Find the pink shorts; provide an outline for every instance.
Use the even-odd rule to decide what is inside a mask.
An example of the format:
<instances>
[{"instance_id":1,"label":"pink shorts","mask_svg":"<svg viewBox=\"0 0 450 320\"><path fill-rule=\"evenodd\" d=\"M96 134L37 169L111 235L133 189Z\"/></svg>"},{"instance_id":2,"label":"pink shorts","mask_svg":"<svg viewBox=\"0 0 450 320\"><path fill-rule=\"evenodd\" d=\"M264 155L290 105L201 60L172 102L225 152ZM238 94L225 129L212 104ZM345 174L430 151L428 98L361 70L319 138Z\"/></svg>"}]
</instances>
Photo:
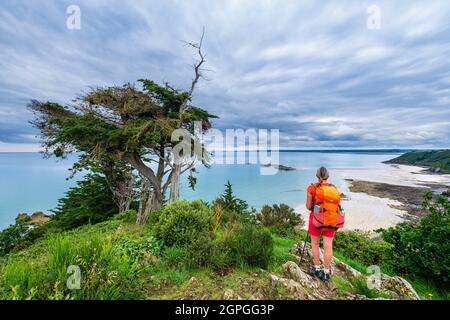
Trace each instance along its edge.
<instances>
[{"instance_id":1,"label":"pink shorts","mask_svg":"<svg viewBox=\"0 0 450 320\"><path fill-rule=\"evenodd\" d=\"M324 237L330 238L334 238L334 237L336 230L332 229L328 229L324 228L325 229L320 229L316 228L313 224L313 214L311 211L309 219L308 232L311 236L314 236L319 237L322 233Z\"/></svg>"}]
</instances>

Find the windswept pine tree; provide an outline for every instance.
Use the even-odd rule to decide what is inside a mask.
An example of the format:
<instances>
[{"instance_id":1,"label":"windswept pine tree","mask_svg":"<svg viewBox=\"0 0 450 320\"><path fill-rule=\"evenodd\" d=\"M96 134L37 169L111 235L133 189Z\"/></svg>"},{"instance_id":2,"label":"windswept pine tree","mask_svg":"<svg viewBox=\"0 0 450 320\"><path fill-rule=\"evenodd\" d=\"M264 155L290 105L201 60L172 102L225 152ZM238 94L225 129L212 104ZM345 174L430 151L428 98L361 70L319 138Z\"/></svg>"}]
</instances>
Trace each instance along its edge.
<instances>
[{"instance_id":1,"label":"windswept pine tree","mask_svg":"<svg viewBox=\"0 0 450 320\"><path fill-rule=\"evenodd\" d=\"M196 84L202 76L202 66L205 61L201 48L203 35L199 44L187 43L196 49L200 58L194 67L195 75L188 92L171 87L168 83L160 85L151 80L145 79L138 80L138 85L128 83L122 86L103 87L95 88L75 99L73 105L62 105L52 102L31 101L29 108L36 114L32 123L39 131L43 146L47 155L53 154L60 158L71 152L81 152L80 160L73 169L87 168L102 172L105 176L113 194L118 201L121 212L128 209L131 202L137 195L140 205L137 223L145 223L150 212L160 208L169 189L171 203L179 199L180 174L192 169L198 161L208 164L208 154L198 140L198 133L195 129L194 122L200 123L200 132L204 133L211 128L210 119L215 117L202 108L192 105L191 100ZM185 129L189 137L180 142L201 147L178 151L173 148L181 141L173 141L172 135L176 129ZM139 173L140 179L134 178L133 171ZM136 195L136 180L140 181Z\"/></svg>"}]
</instances>

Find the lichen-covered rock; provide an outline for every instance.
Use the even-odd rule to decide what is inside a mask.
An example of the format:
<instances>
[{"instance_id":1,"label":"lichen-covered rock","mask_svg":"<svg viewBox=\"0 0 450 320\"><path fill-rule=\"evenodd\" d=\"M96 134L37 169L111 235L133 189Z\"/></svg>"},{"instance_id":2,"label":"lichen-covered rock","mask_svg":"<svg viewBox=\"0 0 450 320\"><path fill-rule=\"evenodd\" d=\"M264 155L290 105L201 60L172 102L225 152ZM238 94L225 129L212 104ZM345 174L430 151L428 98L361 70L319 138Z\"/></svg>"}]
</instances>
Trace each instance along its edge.
<instances>
[{"instance_id":1,"label":"lichen-covered rock","mask_svg":"<svg viewBox=\"0 0 450 320\"><path fill-rule=\"evenodd\" d=\"M296 255L298 256L302 256L303 249L304 249L304 253L303 258L311 258L312 256L311 246L309 242L306 243L306 247L304 247L304 241L300 241L291 248L291 253Z\"/></svg>"},{"instance_id":2,"label":"lichen-covered rock","mask_svg":"<svg viewBox=\"0 0 450 320\"><path fill-rule=\"evenodd\" d=\"M362 273L360 272L348 265L335 259L336 260L335 267L335 268L348 275L354 277L361 277L362 275Z\"/></svg>"},{"instance_id":3,"label":"lichen-covered rock","mask_svg":"<svg viewBox=\"0 0 450 320\"><path fill-rule=\"evenodd\" d=\"M253 300L265 300L266 298L266 296L263 289L259 288L251 297L250 299Z\"/></svg>"},{"instance_id":4,"label":"lichen-covered rock","mask_svg":"<svg viewBox=\"0 0 450 320\"><path fill-rule=\"evenodd\" d=\"M284 290L291 294L292 294L298 299L303 300L307 300L311 298L311 297L307 292L301 285L301 284L291 279L287 279L271 274L270 277L271 285L273 290L277 291Z\"/></svg>"},{"instance_id":5,"label":"lichen-covered rock","mask_svg":"<svg viewBox=\"0 0 450 320\"><path fill-rule=\"evenodd\" d=\"M316 279L302 271L299 266L295 263L291 261L289 261L282 265L282 268L286 276L291 279L297 282L304 287L312 289L316 289L318 288L318 284L317 279Z\"/></svg>"},{"instance_id":6,"label":"lichen-covered rock","mask_svg":"<svg viewBox=\"0 0 450 320\"><path fill-rule=\"evenodd\" d=\"M226 289L223 295L223 299L226 300L243 300L242 297L241 297L231 289Z\"/></svg>"},{"instance_id":7,"label":"lichen-covered rock","mask_svg":"<svg viewBox=\"0 0 450 320\"><path fill-rule=\"evenodd\" d=\"M359 294L350 293L346 293L345 296L347 300L370 300L369 298L363 295Z\"/></svg>"},{"instance_id":8,"label":"lichen-covered rock","mask_svg":"<svg viewBox=\"0 0 450 320\"><path fill-rule=\"evenodd\" d=\"M384 274L381 274L380 282L380 286L379 290L387 292L391 294L394 298L404 300L420 300L419 296L410 283L401 277L397 276L392 277Z\"/></svg>"}]
</instances>

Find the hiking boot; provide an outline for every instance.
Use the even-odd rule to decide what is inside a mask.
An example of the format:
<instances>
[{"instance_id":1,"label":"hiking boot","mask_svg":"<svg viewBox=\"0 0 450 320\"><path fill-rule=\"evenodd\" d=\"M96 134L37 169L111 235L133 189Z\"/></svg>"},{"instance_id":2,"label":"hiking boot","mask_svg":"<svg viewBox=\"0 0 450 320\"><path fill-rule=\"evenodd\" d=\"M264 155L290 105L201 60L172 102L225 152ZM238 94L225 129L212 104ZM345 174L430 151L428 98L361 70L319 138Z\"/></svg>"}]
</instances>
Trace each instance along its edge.
<instances>
[{"instance_id":1,"label":"hiking boot","mask_svg":"<svg viewBox=\"0 0 450 320\"><path fill-rule=\"evenodd\" d=\"M322 270L321 269L318 277L324 282L329 282L330 280L330 273L326 272Z\"/></svg>"},{"instance_id":2,"label":"hiking boot","mask_svg":"<svg viewBox=\"0 0 450 320\"><path fill-rule=\"evenodd\" d=\"M322 270L315 268L317 267L312 266L309 271L309 274L312 276L320 278L320 274L322 271Z\"/></svg>"}]
</instances>

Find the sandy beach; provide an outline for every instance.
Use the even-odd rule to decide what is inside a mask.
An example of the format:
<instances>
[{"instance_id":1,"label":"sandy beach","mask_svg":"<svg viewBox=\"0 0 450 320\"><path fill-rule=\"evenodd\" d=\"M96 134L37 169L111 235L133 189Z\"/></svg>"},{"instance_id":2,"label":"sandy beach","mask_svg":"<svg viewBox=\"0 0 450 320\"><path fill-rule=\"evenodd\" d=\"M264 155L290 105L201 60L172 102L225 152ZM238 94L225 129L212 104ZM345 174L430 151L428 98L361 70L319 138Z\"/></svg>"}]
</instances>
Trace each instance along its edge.
<instances>
[{"instance_id":1,"label":"sandy beach","mask_svg":"<svg viewBox=\"0 0 450 320\"><path fill-rule=\"evenodd\" d=\"M345 180L337 189L347 197L342 200L342 205L346 212L346 221L345 230L356 230L371 231L380 228L387 228L404 221L416 219L420 210L414 211L423 193L428 190L434 190L439 193L450 188L450 174L442 175L432 174L420 167L413 166L384 164L380 168L370 169L330 168L332 174L337 173ZM304 203L296 207L297 212L304 212ZM399 197L399 190L405 192L409 197ZM382 192L373 192L378 189L383 188ZM415 195L415 201L411 200Z\"/></svg>"}]
</instances>

